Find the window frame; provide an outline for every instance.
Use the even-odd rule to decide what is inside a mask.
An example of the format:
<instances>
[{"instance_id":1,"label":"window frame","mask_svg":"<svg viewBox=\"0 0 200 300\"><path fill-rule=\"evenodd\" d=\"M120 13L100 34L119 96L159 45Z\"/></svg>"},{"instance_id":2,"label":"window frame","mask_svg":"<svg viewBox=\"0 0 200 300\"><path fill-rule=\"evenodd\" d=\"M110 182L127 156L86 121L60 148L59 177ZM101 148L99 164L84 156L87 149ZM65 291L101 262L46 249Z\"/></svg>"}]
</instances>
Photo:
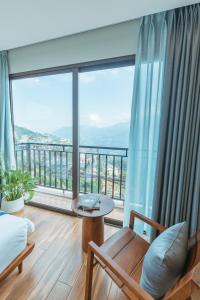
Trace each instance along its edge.
<instances>
[{"instance_id":1,"label":"window frame","mask_svg":"<svg viewBox=\"0 0 200 300\"><path fill-rule=\"evenodd\" d=\"M72 174L73 178L72 193L72 201L78 197L79 191L79 121L79 92L78 94L79 86L79 78L78 80L79 73L86 72L117 68L121 67L134 66L135 64L135 55L127 55L123 56L103 59L61 66L40 69L16 73L12 73L9 75L9 79L11 99L11 103L13 108L13 101L12 80L17 80L44 76L61 74L66 73L72 73L72 135L73 157ZM109 218L105 218L105 222L116 226L122 226L122 221ZM45 208L56 211L72 215L76 215L71 211L62 209L54 208L45 205ZM44 208L42 204L35 204L34 202L34 206L42 207ZM14 125L14 119L13 121L13 127Z\"/></svg>"}]
</instances>

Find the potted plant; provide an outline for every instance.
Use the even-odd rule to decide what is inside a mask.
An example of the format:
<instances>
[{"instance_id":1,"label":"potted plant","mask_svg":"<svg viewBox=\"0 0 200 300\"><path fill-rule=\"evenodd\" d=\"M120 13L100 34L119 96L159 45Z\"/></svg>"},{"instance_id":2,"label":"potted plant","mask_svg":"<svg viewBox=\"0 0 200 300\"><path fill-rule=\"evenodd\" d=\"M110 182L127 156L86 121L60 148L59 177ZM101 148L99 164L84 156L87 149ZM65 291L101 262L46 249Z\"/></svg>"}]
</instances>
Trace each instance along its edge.
<instances>
[{"instance_id":1,"label":"potted plant","mask_svg":"<svg viewBox=\"0 0 200 300\"><path fill-rule=\"evenodd\" d=\"M15 213L22 210L24 207L24 202L30 201L32 198L34 194L34 188L36 187L36 183L35 181L28 172L23 172L20 170L10 170L8 171L2 171L0 175L0 192L2 193L3 197L1 203L1 209L9 213Z\"/></svg>"}]
</instances>

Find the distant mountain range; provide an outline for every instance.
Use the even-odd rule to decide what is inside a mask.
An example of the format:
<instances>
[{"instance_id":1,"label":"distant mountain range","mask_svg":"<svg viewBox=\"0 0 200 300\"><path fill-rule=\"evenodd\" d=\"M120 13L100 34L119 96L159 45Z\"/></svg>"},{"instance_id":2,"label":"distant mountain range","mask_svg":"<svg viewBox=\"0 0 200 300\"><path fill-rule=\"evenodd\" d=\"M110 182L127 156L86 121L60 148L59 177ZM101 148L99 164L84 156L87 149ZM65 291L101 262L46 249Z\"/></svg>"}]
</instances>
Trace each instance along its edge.
<instances>
[{"instance_id":1,"label":"distant mountain range","mask_svg":"<svg viewBox=\"0 0 200 300\"><path fill-rule=\"evenodd\" d=\"M18 137L24 136L28 136L32 138L37 137L43 137L43 134L42 134L38 132L33 131L23 127L17 126L15 126L15 135Z\"/></svg>"},{"instance_id":2,"label":"distant mountain range","mask_svg":"<svg viewBox=\"0 0 200 300\"><path fill-rule=\"evenodd\" d=\"M128 147L129 131L129 123L119 123L112 126L102 128L89 126L80 126L80 144L83 145L101 146L116 147ZM62 142L70 144L72 140L72 127L63 127L58 129L52 133L45 133L45 134L38 132L33 131L23 127L15 126L15 136L17 142L33 142L48 143L46 142L53 143L62 143Z\"/></svg>"},{"instance_id":3,"label":"distant mountain range","mask_svg":"<svg viewBox=\"0 0 200 300\"><path fill-rule=\"evenodd\" d=\"M129 133L129 123L119 123L112 126L98 128L100 127L85 126L81 126L80 129L80 144L83 145L105 146L116 147L128 147ZM58 137L72 140L72 128L70 127L63 127L53 132L53 136L54 135Z\"/></svg>"},{"instance_id":4,"label":"distant mountain range","mask_svg":"<svg viewBox=\"0 0 200 300\"><path fill-rule=\"evenodd\" d=\"M17 143L29 142L44 143L48 142L49 143L59 143L61 139L60 138L55 136L52 134L46 133L44 134L39 132L33 131L29 129L23 127L17 126L15 126L15 139Z\"/></svg>"}]
</instances>

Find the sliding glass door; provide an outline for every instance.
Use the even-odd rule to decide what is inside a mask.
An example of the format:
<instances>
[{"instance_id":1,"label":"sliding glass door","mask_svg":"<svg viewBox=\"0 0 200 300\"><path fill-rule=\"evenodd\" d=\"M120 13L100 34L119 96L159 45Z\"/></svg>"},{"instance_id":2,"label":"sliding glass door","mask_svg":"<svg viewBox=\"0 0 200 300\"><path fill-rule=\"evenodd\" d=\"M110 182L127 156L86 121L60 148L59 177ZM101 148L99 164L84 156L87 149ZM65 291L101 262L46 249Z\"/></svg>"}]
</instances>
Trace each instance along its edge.
<instances>
[{"instance_id":1,"label":"sliding glass door","mask_svg":"<svg viewBox=\"0 0 200 300\"><path fill-rule=\"evenodd\" d=\"M102 193L108 195L115 200L115 209L108 217L119 220L123 220L123 210L125 194L125 187L128 147L132 93L134 70L134 66L120 67L114 67L102 69L100 68L94 71L82 72L79 77L79 104L80 126L80 193L86 193L90 192L97 193Z\"/></svg>"},{"instance_id":2,"label":"sliding glass door","mask_svg":"<svg viewBox=\"0 0 200 300\"><path fill-rule=\"evenodd\" d=\"M37 180L38 188L32 201L41 206L50 206L60 210L71 210L71 201L80 194L87 193L100 193L108 195L115 200L115 211L108 217L121 221L123 217L123 211L128 151L128 142L134 70L134 57L116 59L106 60L60 68L11 75L11 84L13 100L17 167L28 172Z\"/></svg>"},{"instance_id":3,"label":"sliding glass door","mask_svg":"<svg viewBox=\"0 0 200 300\"><path fill-rule=\"evenodd\" d=\"M16 149L17 167L30 173L37 180L38 186L37 192L32 201L42 204L67 209L71 209L72 189L72 146L72 73L67 73L63 74L59 74L12 80L12 88L14 115Z\"/></svg>"}]
</instances>

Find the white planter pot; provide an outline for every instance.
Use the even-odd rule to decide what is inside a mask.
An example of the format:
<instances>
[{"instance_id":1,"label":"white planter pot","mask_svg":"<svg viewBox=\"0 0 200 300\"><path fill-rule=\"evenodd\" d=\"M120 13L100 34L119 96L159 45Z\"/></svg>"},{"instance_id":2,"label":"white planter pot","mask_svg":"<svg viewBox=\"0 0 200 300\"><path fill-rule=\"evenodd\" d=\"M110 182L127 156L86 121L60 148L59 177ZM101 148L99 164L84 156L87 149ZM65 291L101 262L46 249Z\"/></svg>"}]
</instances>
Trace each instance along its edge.
<instances>
[{"instance_id":1,"label":"white planter pot","mask_svg":"<svg viewBox=\"0 0 200 300\"><path fill-rule=\"evenodd\" d=\"M3 198L1 202L1 210L2 210L8 213L14 213L19 211L23 209L24 207L24 198L22 197L18 199L13 201L7 201Z\"/></svg>"}]
</instances>

